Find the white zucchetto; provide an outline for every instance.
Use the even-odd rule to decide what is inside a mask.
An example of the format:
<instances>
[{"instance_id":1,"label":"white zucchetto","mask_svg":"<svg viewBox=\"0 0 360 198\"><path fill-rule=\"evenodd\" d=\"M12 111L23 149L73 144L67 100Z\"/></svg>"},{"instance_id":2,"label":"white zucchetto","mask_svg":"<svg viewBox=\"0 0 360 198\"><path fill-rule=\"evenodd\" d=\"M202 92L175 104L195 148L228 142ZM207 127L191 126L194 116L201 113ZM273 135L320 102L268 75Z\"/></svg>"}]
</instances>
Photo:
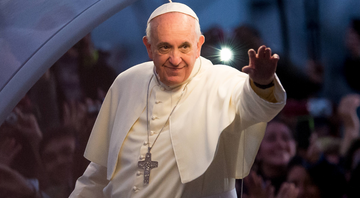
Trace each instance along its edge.
<instances>
[{"instance_id":1,"label":"white zucchetto","mask_svg":"<svg viewBox=\"0 0 360 198\"><path fill-rule=\"evenodd\" d=\"M160 6L156 9L153 12L150 16L147 22L148 23L154 18L160 15L171 12L178 12L186 14L194 18L199 21L199 20L196 14L191 8L184 4L175 2L169 2L171 3L167 3Z\"/></svg>"}]
</instances>

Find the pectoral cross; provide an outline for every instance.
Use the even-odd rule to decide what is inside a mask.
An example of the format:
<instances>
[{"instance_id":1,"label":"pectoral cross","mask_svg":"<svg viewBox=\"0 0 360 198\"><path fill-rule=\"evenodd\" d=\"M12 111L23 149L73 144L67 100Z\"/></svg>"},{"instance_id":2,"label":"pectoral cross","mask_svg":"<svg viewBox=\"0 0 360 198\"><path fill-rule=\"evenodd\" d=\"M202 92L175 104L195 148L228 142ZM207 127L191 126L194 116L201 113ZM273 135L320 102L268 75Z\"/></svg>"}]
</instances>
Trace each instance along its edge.
<instances>
[{"instance_id":1,"label":"pectoral cross","mask_svg":"<svg viewBox=\"0 0 360 198\"><path fill-rule=\"evenodd\" d=\"M149 184L150 173L151 169L159 167L158 166L158 162L156 161L151 161L151 153L149 152L147 152L144 161L139 161L138 163L138 167L144 169L144 184Z\"/></svg>"}]
</instances>

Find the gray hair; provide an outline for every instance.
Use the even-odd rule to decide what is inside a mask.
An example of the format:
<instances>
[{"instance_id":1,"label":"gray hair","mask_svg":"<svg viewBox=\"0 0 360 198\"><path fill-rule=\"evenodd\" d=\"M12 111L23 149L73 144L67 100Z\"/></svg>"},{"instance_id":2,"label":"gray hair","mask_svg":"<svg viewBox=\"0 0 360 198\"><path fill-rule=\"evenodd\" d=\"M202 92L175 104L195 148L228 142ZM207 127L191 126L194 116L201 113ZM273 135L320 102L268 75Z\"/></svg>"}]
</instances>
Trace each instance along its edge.
<instances>
[{"instance_id":1,"label":"gray hair","mask_svg":"<svg viewBox=\"0 0 360 198\"><path fill-rule=\"evenodd\" d=\"M151 20L148 24L147 22L146 35L148 43L151 43ZM201 34L202 35L200 27L199 21L195 19L196 23L195 21L195 32L197 36L197 38L200 38Z\"/></svg>"}]
</instances>

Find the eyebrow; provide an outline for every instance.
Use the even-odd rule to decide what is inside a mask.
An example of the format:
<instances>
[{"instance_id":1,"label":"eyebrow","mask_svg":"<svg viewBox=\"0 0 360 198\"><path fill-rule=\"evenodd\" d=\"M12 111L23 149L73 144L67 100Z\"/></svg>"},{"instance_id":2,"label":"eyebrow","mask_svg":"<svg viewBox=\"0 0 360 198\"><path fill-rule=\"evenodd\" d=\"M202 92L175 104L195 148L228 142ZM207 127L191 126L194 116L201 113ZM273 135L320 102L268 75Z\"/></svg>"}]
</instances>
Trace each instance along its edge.
<instances>
[{"instance_id":1,"label":"eyebrow","mask_svg":"<svg viewBox=\"0 0 360 198\"><path fill-rule=\"evenodd\" d=\"M180 46L181 47L186 45L191 46L191 43L190 43L186 41L187 42L183 42Z\"/></svg>"},{"instance_id":2,"label":"eyebrow","mask_svg":"<svg viewBox=\"0 0 360 198\"><path fill-rule=\"evenodd\" d=\"M156 46L160 47L165 45L172 46L170 43L166 42L162 42L160 43ZM191 46L191 43L187 41L184 42L179 45L179 47L185 46L186 45Z\"/></svg>"},{"instance_id":3,"label":"eyebrow","mask_svg":"<svg viewBox=\"0 0 360 198\"><path fill-rule=\"evenodd\" d=\"M173 46L171 45L167 42L162 42L157 45L159 47L166 45Z\"/></svg>"}]
</instances>

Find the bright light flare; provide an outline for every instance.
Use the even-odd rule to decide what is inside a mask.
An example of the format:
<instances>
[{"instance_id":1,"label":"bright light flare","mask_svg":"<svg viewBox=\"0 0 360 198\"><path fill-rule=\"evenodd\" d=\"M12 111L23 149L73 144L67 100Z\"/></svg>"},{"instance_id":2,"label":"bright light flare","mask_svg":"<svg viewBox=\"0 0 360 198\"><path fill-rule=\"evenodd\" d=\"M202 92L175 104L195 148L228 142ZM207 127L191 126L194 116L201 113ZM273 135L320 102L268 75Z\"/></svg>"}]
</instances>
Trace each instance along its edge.
<instances>
[{"instance_id":1,"label":"bright light flare","mask_svg":"<svg viewBox=\"0 0 360 198\"><path fill-rule=\"evenodd\" d=\"M233 52L228 48L224 48L220 50L220 60L226 62L231 61L233 57Z\"/></svg>"}]
</instances>

